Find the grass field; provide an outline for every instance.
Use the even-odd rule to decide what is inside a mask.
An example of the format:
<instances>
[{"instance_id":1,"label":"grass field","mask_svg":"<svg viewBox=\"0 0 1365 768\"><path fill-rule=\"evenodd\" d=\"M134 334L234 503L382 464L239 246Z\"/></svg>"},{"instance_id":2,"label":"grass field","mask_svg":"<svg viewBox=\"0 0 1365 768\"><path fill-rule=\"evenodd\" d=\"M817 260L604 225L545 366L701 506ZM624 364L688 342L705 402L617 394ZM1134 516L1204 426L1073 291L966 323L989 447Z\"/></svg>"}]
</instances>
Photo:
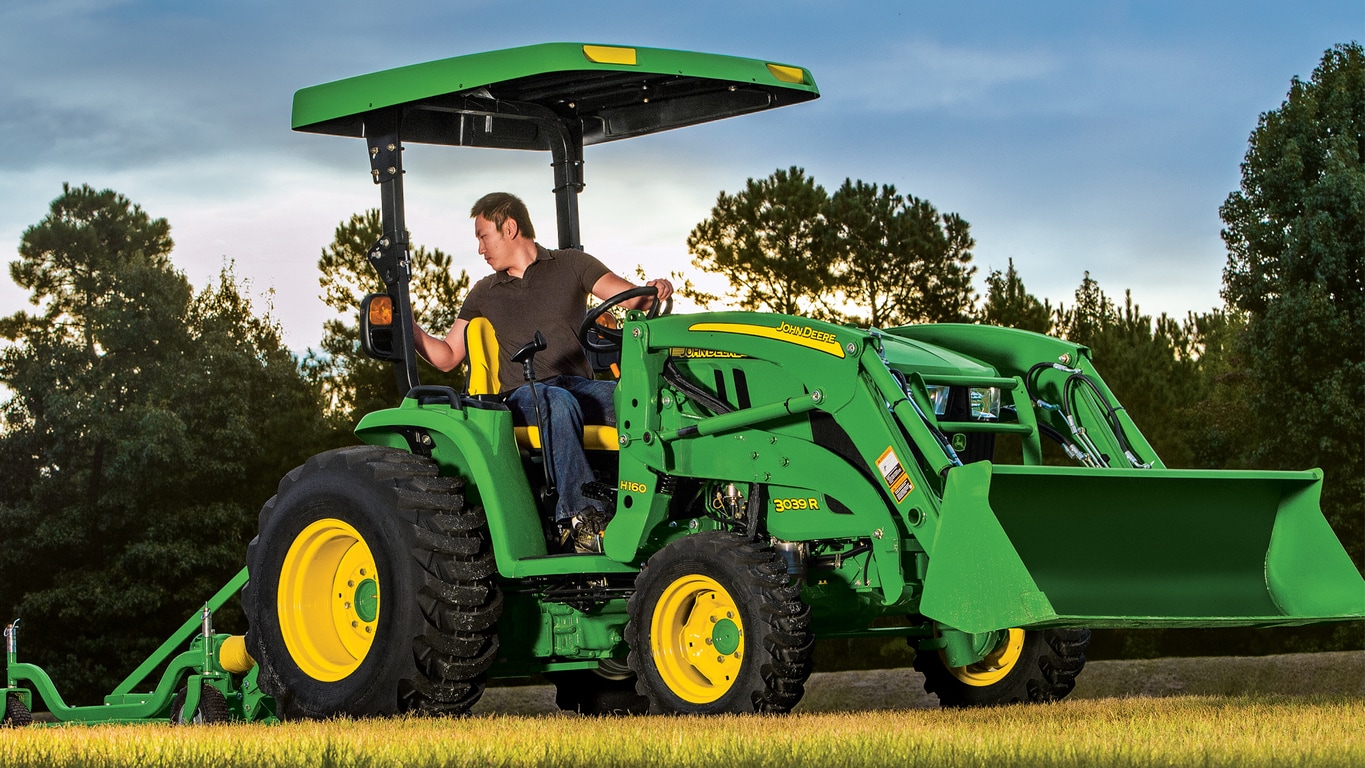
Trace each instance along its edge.
<instances>
[{"instance_id":1,"label":"grass field","mask_svg":"<svg viewBox=\"0 0 1365 768\"><path fill-rule=\"evenodd\" d=\"M819 690L834 691L835 676L814 682L814 710L781 717L652 717L600 719L557 714L519 715L494 712L456 720L403 719L362 722L289 723L276 726L106 726L0 730L0 765L51 768L98 766L414 766L646 766L669 765L744 766L1187 766L1365 766L1365 704L1364 653L1270 660L1170 660L1095 664L1091 694L1053 705L948 711L911 704L908 708L882 709L897 693L852 687L871 710L851 711ZM1161 690L1103 690L1128 680L1150 683L1157 668L1165 671ZM1231 695L1167 695L1178 690L1227 690ZM1332 679L1325 696L1307 683ZM1277 685L1298 694L1265 692ZM489 697L509 701L507 690ZM1241 693L1249 683L1259 692Z\"/></svg>"},{"instance_id":2,"label":"grass field","mask_svg":"<svg viewBox=\"0 0 1365 768\"><path fill-rule=\"evenodd\" d=\"M1339 699L1178 697L1161 699L1099 699L1040 706L967 711L915 710L758 717L597 719L566 716L489 716L447 721L413 719L361 722L292 723L276 726L116 726L25 729L0 733L0 759L5 765L45 768L112 766L311 766L648 766L671 765L746 766L1001 766L1358 766L1365 765L1365 700Z\"/></svg>"}]
</instances>

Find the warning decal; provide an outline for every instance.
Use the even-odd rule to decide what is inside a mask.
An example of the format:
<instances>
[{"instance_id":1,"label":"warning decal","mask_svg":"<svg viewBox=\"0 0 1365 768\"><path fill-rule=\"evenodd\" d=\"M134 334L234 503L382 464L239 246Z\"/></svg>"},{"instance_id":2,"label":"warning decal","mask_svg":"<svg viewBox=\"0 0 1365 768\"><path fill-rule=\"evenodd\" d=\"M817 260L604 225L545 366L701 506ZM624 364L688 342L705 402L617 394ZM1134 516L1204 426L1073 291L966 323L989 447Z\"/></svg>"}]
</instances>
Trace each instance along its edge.
<instances>
[{"instance_id":1,"label":"warning decal","mask_svg":"<svg viewBox=\"0 0 1365 768\"><path fill-rule=\"evenodd\" d=\"M881 455L877 461L878 470L892 492L897 502L902 501L913 489L913 483L901 464L892 447L888 447Z\"/></svg>"}]
</instances>

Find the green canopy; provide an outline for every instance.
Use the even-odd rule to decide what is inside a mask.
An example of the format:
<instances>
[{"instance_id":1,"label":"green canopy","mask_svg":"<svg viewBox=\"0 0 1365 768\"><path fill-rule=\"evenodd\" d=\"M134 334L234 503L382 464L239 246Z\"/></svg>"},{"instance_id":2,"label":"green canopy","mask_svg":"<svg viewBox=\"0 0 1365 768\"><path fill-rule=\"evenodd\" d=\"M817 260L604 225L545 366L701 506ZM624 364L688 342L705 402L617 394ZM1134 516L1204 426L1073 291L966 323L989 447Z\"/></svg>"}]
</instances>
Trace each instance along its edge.
<instances>
[{"instance_id":1,"label":"green canopy","mask_svg":"<svg viewBox=\"0 0 1365 768\"><path fill-rule=\"evenodd\" d=\"M656 132L808 101L820 95L808 70L800 67L732 56L658 49L569 43L551 43L450 58L378 72L303 89L295 94L291 124L297 131L363 137L365 115L393 107L402 108L402 135L405 142L503 148L548 150L555 139L546 122L570 126L586 145Z\"/></svg>"}]
</instances>

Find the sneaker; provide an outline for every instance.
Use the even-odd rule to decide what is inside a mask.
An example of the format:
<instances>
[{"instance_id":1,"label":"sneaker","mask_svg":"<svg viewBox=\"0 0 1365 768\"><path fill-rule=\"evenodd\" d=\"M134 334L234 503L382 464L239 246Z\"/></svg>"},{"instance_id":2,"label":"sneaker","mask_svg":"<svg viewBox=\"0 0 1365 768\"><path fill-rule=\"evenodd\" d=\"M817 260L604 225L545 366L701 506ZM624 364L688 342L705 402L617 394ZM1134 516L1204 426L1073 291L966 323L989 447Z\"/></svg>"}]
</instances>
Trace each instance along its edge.
<instances>
[{"instance_id":1,"label":"sneaker","mask_svg":"<svg viewBox=\"0 0 1365 768\"><path fill-rule=\"evenodd\" d=\"M573 551L577 553L587 553L600 554L602 550L602 535L608 521L608 517L604 512L592 507L588 507L571 519Z\"/></svg>"}]
</instances>

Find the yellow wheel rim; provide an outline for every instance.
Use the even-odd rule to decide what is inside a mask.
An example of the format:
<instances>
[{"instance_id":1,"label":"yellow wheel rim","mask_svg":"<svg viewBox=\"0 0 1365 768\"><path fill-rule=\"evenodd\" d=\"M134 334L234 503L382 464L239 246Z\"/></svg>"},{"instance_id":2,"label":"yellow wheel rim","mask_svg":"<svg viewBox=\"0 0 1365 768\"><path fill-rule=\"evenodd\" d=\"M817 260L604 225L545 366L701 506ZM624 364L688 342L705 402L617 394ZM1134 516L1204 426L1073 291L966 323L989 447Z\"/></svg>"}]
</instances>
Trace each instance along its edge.
<instances>
[{"instance_id":1,"label":"yellow wheel rim","mask_svg":"<svg viewBox=\"0 0 1365 768\"><path fill-rule=\"evenodd\" d=\"M973 664L961 667L948 667L949 672L962 683L972 686L983 687L992 685L1000 681L1010 673L1018 662L1024 644L1025 630L1013 628L1008 631L1006 639L993 651L981 660Z\"/></svg>"},{"instance_id":2,"label":"yellow wheel rim","mask_svg":"<svg viewBox=\"0 0 1365 768\"><path fill-rule=\"evenodd\" d=\"M731 689L740 671L745 650L743 623L736 602L716 580L700 575L686 575L674 581L664 590L654 608L650 626L651 650L654 662L662 680L673 693L689 703L704 704L718 700Z\"/></svg>"},{"instance_id":3,"label":"yellow wheel rim","mask_svg":"<svg viewBox=\"0 0 1365 768\"><path fill-rule=\"evenodd\" d=\"M326 682L341 680L356 670L365 658L373 642L379 616L380 588L374 556L363 538L353 526L336 519L321 519L307 526L293 542L283 562L278 589L278 618L286 648L300 669L314 679Z\"/></svg>"}]
</instances>

